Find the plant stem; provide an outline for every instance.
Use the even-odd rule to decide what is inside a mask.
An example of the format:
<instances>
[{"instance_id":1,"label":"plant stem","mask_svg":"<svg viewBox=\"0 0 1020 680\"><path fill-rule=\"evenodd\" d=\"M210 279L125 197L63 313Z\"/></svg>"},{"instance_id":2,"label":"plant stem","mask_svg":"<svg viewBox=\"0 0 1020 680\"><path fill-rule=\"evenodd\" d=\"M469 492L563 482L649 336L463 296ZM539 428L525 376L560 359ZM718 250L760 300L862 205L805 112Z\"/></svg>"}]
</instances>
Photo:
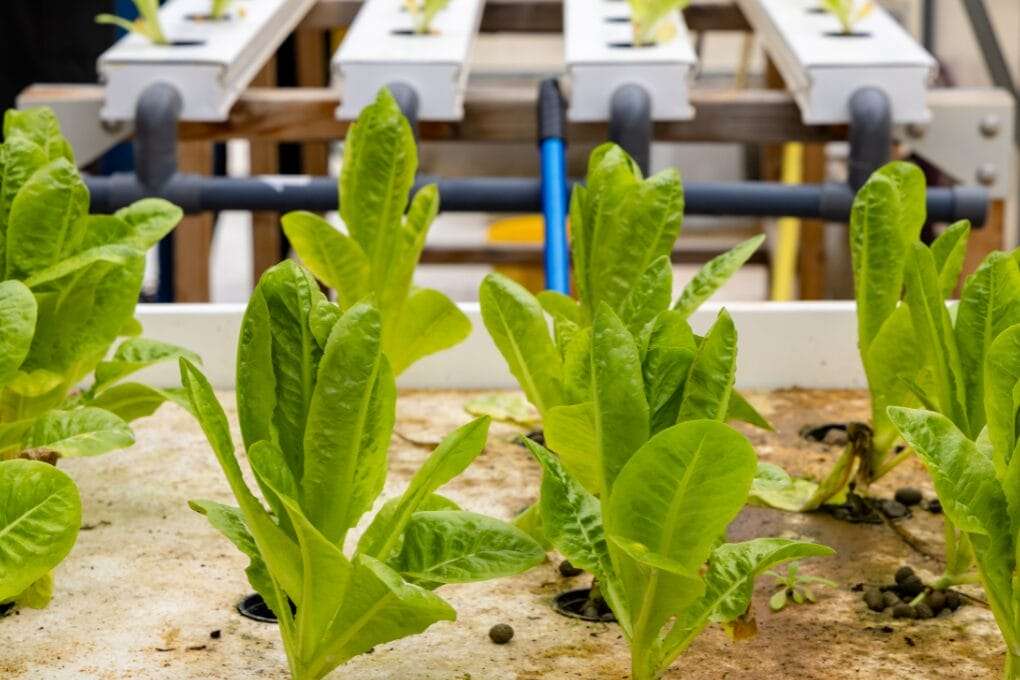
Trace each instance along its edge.
<instances>
[{"instance_id":1,"label":"plant stem","mask_svg":"<svg viewBox=\"0 0 1020 680\"><path fill-rule=\"evenodd\" d=\"M960 585L969 585L981 583L980 575L976 572L969 572L960 574L944 574L930 585L935 590L944 590L953 586Z\"/></svg>"},{"instance_id":2,"label":"plant stem","mask_svg":"<svg viewBox=\"0 0 1020 680\"><path fill-rule=\"evenodd\" d=\"M1020 680L1020 656L1011 650L1007 650L1007 654L1003 677L1006 680Z\"/></svg>"}]
</instances>

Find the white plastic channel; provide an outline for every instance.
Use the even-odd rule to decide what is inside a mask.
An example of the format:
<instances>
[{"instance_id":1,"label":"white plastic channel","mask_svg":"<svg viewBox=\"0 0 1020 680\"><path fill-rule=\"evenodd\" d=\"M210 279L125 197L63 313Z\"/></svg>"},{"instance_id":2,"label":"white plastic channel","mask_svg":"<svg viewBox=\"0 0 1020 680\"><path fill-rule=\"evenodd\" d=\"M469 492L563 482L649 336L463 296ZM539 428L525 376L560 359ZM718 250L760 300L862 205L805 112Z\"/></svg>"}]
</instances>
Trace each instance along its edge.
<instances>
[{"instance_id":1,"label":"white plastic channel","mask_svg":"<svg viewBox=\"0 0 1020 680\"><path fill-rule=\"evenodd\" d=\"M429 34L413 34L411 17L399 0L365 0L332 61L332 76L342 92L338 118L348 120L355 119L362 109L374 100L379 89L391 83L400 82L412 87L418 94L418 117L422 120L455 121L463 118L463 101L469 70L468 60L481 19L484 0L451 0L448 6L435 16Z\"/></svg>"},{"instance_id":2,"label":"white plastic channel","mask_svg":"<svg viewBox=\"0 0 1020 680\"><path fill-rule=\"evenodd\" d=\"M840 25L834 16L822 10L819 0L737 0L738 5L761 40L798 104L805 124L843 124L849 121L849 100L855 91L866 86L874 86L884 91L890 99L894 123L926 123L930 117L926 101L927 90L935 70L936 62L891 15L875 2L871 12L856 25L852 35L841 35Z\"/></svg>"},{"instance_id":3,"label":"white plastic channel","mask_svg":"<svg viewBox=\"0 0 1020 680\"><path fill-rule=\"evenodd\" d=\"M137 35L127 35L101 55L97 63L100 79L105 85L105 103L100 116L109 122L134 119L137 98L151 84L161 81L174 85L182 95L184 104L181 119L191 121L221 121L226 119L233 104L262 67L301 20L318 0L235 0L228 19L217 21L202 19L210 10L210 0L170 0L159 11L164 31L173 45L155 45Z\"/></svg>"},{"instance_id":4,"label":"white plastic channel","mask_svg":"<svg viewBox=\"0 0 1020 680\"><path fill-rule=\"evenodd\" d=\"M688 85L696 64L696 58L685 22L678 11L667 19L676 29L673 39L651 46L633 47L628 3L617 0L564 0L564 24L565 58L571 85L568 119L580 122L609 120L611 96L619 86L632 83L643 86L651 97L653 120L685 120L693 118L694 112L689 102Z\"/></svg>"},{"instance_id":5,"label":"white plastic channel","mask_svg":"<svg viewBox=\"0 0 1020 680\"><path fill-rule=\"evenodd\" d=\"M807 388L857 388L866 385L857 352L855 308L853 302L813 302L767 303L732 302L704 304L690 319L696 332L705 332L723 306L732 314L739 336L737 386L750 389L770 389L797 386ZM144 336L189 347L201 355L206 373L216 388L233 389L235 378L236 343L244 309L242 305L202 304L142 304L136 314L144 326ZM474 326L468 340L444 352L425 358L400 377L399 386L407 388L450 388L513 389L517 385L485 330L477 303L460 304ZM141 377L163 387L178 384L177 366L165 365L147 370Z\"/></svg>"}]
</instances>

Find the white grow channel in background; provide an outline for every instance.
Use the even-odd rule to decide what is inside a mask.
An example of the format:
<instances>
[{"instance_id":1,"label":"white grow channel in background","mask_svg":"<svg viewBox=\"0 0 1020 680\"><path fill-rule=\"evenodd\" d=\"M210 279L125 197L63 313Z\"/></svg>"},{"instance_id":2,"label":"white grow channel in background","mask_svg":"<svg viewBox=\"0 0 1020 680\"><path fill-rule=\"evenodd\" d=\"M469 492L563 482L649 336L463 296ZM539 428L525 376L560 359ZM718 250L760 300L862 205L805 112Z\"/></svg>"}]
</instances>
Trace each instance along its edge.
<instances>
[{"instance_id":1,"label":"white grow channel in background","mask_svg":"<svg viewBox=\"0 0 1020 680\"><path fill-rule=\"evenodd\" d=\"M100 56L97 65L101 81L105 84L105 104L100 114L104 120L133 120L137 99L149 85L161 81L174 85L182 95L183 103L182 119L192 121L224 121L235 101L317 0L235 0L225 20L201 20L210 10L210 0L170 0L159 11L164 32L173 45L155 45L135 34L127 35Z\"/></svg>"},{"instance_id":2,"label":"white grow channel in background","mask_svg":"<svg viewBox=\"0 0 1020 680\"><path fill-rule=\"evenodd\" d=\"M463 100L469 71L468 61L472 45L480 24L484 0L450 0L448 6L436 15L429 34L413 34L411 17L400 0L365 0L332 61L333 80L342 87L338 115L339 119L352 120L374 100L379 89L392 83L398 82L411 86L418 94L418 117L422 120L455 121L463 118Z\"/></svg>"},{"instance_id":3,"label":"white grow channel in background","mask_svg":"<svg viewBox=\"0 0 1020 680\"><path fill-rule=\"evenodd\" d=\"M841 26L835 17L821 9L819 0L736 0L739 6L759 37L800 107L803 121L807 124L840 124L849 122L849 99L861 87L873 86L883 90L890 99L894 123L923 123L930 119L926 98L928 86L935 72L936 62L890 14L876 3L871 12L854 26L854 34L840 35Z\"/></svg>"},{"instance_id":4,"label":"white grow channel in background","mask_svg":"<svg viewBox=\"0 0 1020 680\"><path fill-rule=\"evenodd\" d=\"M635 84L643 86L651 98L653 120L686 120L693 118L694 112L689 103L688 82L693 75L696 59L685 23L680 12L673 12L665 21L674 24L675 36L668 41L649 46L633 47L629 4L618 0L564 0L564 19L565 58L571 85L568 119L579 122L604 121L609 119L611 96L620 85Z\"/></svg>"}]
</instances>

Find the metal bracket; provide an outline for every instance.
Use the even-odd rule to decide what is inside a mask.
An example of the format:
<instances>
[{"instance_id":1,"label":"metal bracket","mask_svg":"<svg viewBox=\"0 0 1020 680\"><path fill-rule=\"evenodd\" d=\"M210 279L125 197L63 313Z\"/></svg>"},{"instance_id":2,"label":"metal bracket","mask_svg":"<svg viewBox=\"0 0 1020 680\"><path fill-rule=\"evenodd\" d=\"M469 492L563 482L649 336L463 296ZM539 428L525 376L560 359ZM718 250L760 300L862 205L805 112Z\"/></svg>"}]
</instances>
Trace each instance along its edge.
<instances>
[{"instance_id":1,"label":"metal bracket","mask_svg":"<svg viewBox=\"0 0 1020 680\"><path fill-rule=\"evenodd\" d=\"M985 188L992 199L1003 199L1011 195L1016 186L1013 176L1015 149L1013 145L1015 112L1013 98L1006 90L991 88L954 88L930 91L928 101L933 116L928 123L897 126L895 134L896 138L958 182L968 185L977 185Z\"/></svg>"}]
</instances>

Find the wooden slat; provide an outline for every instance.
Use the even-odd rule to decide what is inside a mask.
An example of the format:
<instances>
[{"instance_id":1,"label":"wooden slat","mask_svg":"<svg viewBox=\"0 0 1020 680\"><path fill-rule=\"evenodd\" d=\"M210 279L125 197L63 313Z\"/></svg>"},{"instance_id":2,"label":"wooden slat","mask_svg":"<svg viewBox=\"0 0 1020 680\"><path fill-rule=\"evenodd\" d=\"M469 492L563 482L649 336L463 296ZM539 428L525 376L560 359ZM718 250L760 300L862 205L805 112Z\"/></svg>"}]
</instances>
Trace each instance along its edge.
<instances>
[{"instance_id":1,"label":"wooden slat","mask_svg":"<svg viewBox=\"0 0 1020 680\"><path fill-rule=\"evenodd\" d=\"M208 302L210 298L210 257L213 232L213 214L206 212L185 217L174 231L174 299L178 302ZM181 142L178 151L178 165L182 172L209 175L213 172L213 144L207 141Z\"/></svg>"},{"instance_id":2,"label":"wooden slat","mask_svg":"<svg viewBox=\"0 0 1020 680\"><path fill-rule=\"evenodd\" d=\"M845 126L806 126L801 122L799 110L791 97L783 91L745 90L693 90L690 99L698 114L693 121L656 122L654 133L657 141L683 141L769 143L788 141L822 142L846 138ZM186 123L181 126L181 139L218 140L241 137L291 141L315 141L343 139L349 123L334 119L338 97L334 91L324 88L251 88L240 99L225 123ZM514 87L501 91L469 90L466 97L464 120L456 123L422 121L420 128L422 140L463 140L497 142L533 142L535 138L535 87ZM599 142L607 138L607 125L603 123L570 123L567 138L572 142Z\"/></svg>"},{"instance_id":3,"label":"wooden slat","mask_svg":"<svg viewBox=\"0 0 1020 680\"><path fill-rule=\"evenodd\" d=\"M1005 204L1003 200L992 200L989 205L989 211L983 228L972 231L970 235L962 274L963 278L972 273L986 256L993 251L1003 249L1005 245L1004 233L1005 225Z\"/></svg>"},{"instance_id":4,"label":"wooden slat","mask_svg":"<svg viewBox=\"0 0 1020 680\"><path fill-rule=\"evenodd\" d=\"M484 32L562 32L563 26L562 0L487 0L484 10L480 30ZM751 29L737 6L728 0L706 0L691 5L684 10L684 16L689 28L694 31L747 31ZM303 21L301 28L327 29L350 25L361 5L361 0L320 0Z\"/></svg>"},{"instance_id":5,"label":"wooden slat","mask_svg":"<svg viewBox=\"0 0 1020 680\"><path fill-rule=\"evenodd\" d=\"M806 126L801 121L799 111L791 96L782 90L695 90L691 94L691 101L697 112L695 120L655 123L656 141L688 141L773 144L785 141L822 142L846 139L846 126ZM322 141L343 139L349 123L335 120L338 94L329 88L256 88L246 90L233 109L227 121L211 123L181 123L180 134L184 141L217 141L238 138L284 141ZM465 120L455 123L421 122L422 140L472 141L533 143L535 139L535 102L537 84L502 84L470 88L465 99ZM99 85L34 85L21 94L20 100L25 106L101 99L104 93ZM603 123L572 123L567 126L570 143L599 143L607 138L607 125Z\"/></svg>"},{"instance_id":6,"label":"wooden slat","mask_svg":"<svg viewBox=\"0 0 1020 680\"><path fill-rule=\"evenodd\" d=\"M799 300L817 300L826 298L827 270L827 256L825 248L825 222L820 220L805 219L801 221L798 265L799 275ZM802 183L820 183L825 181L825 145L809 144L804 146L802 168Z\"/></svg>"}]
</instances>

